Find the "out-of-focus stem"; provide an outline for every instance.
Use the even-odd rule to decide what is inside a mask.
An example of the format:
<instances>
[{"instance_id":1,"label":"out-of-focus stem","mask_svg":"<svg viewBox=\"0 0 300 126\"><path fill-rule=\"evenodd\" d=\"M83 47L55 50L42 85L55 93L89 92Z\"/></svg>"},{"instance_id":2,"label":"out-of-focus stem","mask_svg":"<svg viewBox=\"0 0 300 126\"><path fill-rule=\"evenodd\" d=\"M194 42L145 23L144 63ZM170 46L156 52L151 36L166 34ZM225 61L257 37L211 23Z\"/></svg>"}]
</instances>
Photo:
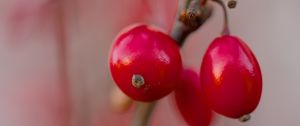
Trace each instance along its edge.
<instances>
[{"instance_id":1,"label":"out-of-focus stem","mask_svg":"<svg viewBox=\"0 0 300 126\"><path fill-rule=\"evenodd\" d=\"M71 118L70 111L71 111L69 107L71 104L69 90L68 86L70 86L69 83L68 69L67 54L67 44L65 30L65 18L63 7L64 9L64 2L62 1L54 1L58 5L57 8L56 13L57 11L57 38L58 36L57 46L58 56L57 54L58 60L59 68L58 68L60 80L63 86L61 87L65 88L65 91L66 95L64 100L68 103L65 105L66 112L64 116L68 118L68 119L64 125L70 125L71 121L70 123Z\"/></svg>"},{"instance_id":2,"label":"out-of-focus stem","mask_svg":"<svg viewBox=\"0 0 300 126\"><path fill-rule=\"evenodd\" d=\"M148 126L150 119L152 113L155 106L156 102L146 103L139 102L137 105L137 107L135 111L133 120L131 126Z\"/></svg>"},{"instance_id":3,"label":"out-of-focus stem","mask_svg":"<svg viewBox=\"0 0 300 126\"><path fill-rule=\"evenodd\" d=\"M111 106L114 111L122 113L125 112L127 112L132 105L133 101L131 98L130 98L125 94L117 87L114 87L112 91L112 93L110 99Z\"/></svg>"}]
</instances>

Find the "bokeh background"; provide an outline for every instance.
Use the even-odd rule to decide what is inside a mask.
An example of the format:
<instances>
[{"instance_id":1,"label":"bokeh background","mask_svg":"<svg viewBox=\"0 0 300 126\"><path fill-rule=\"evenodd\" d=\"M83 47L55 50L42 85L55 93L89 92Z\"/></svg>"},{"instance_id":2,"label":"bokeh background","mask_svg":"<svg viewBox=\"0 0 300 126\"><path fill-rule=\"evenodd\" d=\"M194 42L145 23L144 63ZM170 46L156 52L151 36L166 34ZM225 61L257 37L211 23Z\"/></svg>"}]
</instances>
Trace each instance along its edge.
<instances>
[{"instance_id":1,"label":"bokeh background","mask_svg":"<svg viewBox=\"0 0 300 126\"><path fill-rule=\"evenodd\" d=\"M170 32L174 20L177 6L177 0L50 0L0 0L0 126L117 126L130 124L132 110L122 114L111 111L109 100L110 92L114 85L109 73L107 60L110 46L117 33L123 28L130 24L138 22L144 22L157 25ZM299 77L300 65L300 44L299 40L300 32L300 0L238 0L237 8L229 11L230 15L230 26L232 33L243 38L252 49L258 58L263 74L264 85L262 99L250 122L244 123L222 117L217 115L212 125L217 126L295 126L300 124L300 99L300 81ZM213 16L197 31L188 38L182 50L184 63L188 66L198 70L201 62L202 56L209 43L220 33L222 26L222 12L220 6L214 6L215 10ZM172 103L172 96L161 99L154 113L151 125L156 126L182 126L186 125L178 114Z\"/></svg>"}]
</instances>

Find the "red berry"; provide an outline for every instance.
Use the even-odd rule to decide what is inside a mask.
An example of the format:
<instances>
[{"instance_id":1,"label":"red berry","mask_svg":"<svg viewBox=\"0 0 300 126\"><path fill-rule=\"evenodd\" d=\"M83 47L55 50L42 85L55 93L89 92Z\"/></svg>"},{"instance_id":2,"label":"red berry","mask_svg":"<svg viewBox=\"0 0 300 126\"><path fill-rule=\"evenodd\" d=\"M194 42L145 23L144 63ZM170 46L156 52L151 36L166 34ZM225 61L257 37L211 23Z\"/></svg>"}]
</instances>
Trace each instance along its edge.
<instances>
[{"instance_id":1,"label":"red berry","mask_svg":"<svg viewBox=\"0 0 300 126\"><path fill-rule=\"evenodd\" d=\"M152 101L157 100L165 96L175 89L180 72L182 69L182 63L180 54L179 49L174 40L167 35L154 28L150 26L142 25L137 25L139 26L132 27L125 31L120 34L113 45L110 55L109 63L112 76L114 80L121 90L130 97L135 100L142 101Z\"/></svg>"},{"instance_id":2,"label":"red berry","mask_svg":"<svg viewBox=\"0 0 300 126\"><path fill-rule=\"evenodd\" d=\"M262 91L262 77L260 68L258 63L254 55L250 49L243 41L238 38L233 36L226 35L215 39L211 44L205 54L203 59L201 68L200 79L202 83L211 108L218 113L232 118L247 118L250 113L255 110L260 100L261 95Z\"/></svg>"},{"instance_id":3,"label":"red berry","mask_svg":"<svg viewBox=\"0 0 300 126\"><path fill-rule=\"evenodd\" d=\"M204 94L202 88L201 90L200 84L199 77L197 73L191 70L184 70L181 75L181 79L178 84L178 88L175 91L175 97L177 106L182 116L187 123L191 126L207 126L210 124L212 116L212 112L207 103L206 99L204 98Z\"/></svg>"}]
</instances>

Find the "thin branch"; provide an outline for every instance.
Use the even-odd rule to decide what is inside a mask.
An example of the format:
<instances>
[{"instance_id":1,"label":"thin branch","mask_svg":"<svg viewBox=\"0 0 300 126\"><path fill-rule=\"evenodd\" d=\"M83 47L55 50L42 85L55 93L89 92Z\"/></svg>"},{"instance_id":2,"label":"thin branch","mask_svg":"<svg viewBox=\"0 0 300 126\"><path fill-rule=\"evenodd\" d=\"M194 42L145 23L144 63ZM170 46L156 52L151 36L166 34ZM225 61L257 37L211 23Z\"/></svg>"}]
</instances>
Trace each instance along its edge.
<instances>
[{"instance_id":1,"label":"thin branch","mask_svg":"<svg viewBox=\"0 0 300 126\"><path fill-rule=\"evenodd\" d=\"M175 25L171 34L172 37L177 41L178 45L182 46L185 41L185 40L189 34L196 30L211 16L212 12L212 7L210 6L205 6L201 4L200 5L201 0L192 0L188 2L188 8L180 9L180 10L177 17L178 19L175 24Z\"/></svg>"}]
</instances>

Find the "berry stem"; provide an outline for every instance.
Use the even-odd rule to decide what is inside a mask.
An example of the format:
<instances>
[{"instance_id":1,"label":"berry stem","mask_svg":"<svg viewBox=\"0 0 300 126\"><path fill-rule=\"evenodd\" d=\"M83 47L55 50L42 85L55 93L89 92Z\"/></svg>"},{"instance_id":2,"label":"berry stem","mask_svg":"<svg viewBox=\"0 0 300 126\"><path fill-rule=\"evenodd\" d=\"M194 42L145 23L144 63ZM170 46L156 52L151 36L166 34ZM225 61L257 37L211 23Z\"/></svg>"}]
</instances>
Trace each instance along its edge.
<instances>
[{"instance_id":1,"label":"berry stem","mask_svg":"<svg viewBox=\"0 0 300 126\"><path fill-rule=\"evenodd\" d=\"M228 13L226 9L226 7L223 1L221 0L211 0L217 3L222 7L224 14L224 24L223 28L222 35L229 35L230 34L229 25L228 17Z\"/></svg>"}]
</instances>

